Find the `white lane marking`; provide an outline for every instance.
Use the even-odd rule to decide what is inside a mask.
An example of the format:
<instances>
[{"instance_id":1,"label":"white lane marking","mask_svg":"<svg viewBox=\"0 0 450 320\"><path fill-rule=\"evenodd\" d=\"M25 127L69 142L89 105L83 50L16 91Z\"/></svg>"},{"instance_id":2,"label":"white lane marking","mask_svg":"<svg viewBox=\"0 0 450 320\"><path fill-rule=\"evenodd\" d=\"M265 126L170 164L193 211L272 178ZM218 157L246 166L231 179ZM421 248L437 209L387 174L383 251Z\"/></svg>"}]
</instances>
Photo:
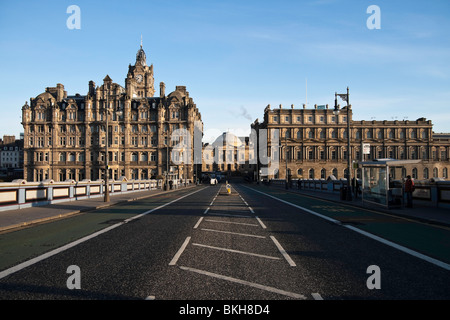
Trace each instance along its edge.
<instances>
[{"instance_id":1,"label":"white lane marking","mask_svg":"<svg viewBox=\"0 0 450 320\"><path fill-rule=\"evenodd\" d=\"M177 262L183 252L188 244L191 238L192 237L187 237L182 245L173 258L169 264L170 265L176 265Z\"/></svg>"},{"instance_id":2,"label":"white lane marking","mask_svg":"<svg viewBox=\"0 0 450 320\"><path fill-rule=\"evenodd\" d=\"M251 237L260 238L265 239L267 237L256 235L248 234L232 232L228 231L217 230L211 229L207 229L203 228L199 230L213 232L224 233L237 235Z\"/></svg>"},{"instance_id":3,"label":"white lane marking","mask_svg":"<svg viewBox=\"0 0 450 320\"><path fill-rule=\"evenodd\" d=\"M200 217L200 218L196 224L193 228L193 229L197 229L197 228L200 224L204 217Z\"/></svg>"},{"instance_id":4,"label":"white lane marking","mask_svg":"<svg viewBox=\"0 0 450 320\"><path fill-rule=\"evenodd\" d=\"M218 223L235 224L240 225L253 226L258 227L258 225L257 224L245 223L237 222L225 221L219 220L205 219L205 221Z\"/></svg>"},{"instance_id":5,"label":"white lane marking","mask_svg":"<svg viewBox=\"0 0 450 320\"><path fill-rule=\"evenodd\" d=\"M208 207L204 212L205 215L210 209L210 207Z\"/></svg>"},{"instance_id":6,"label":"white lane marking","mask_svg":"<svg viewBox=\"0 0 450 320\"><path fill-rule=\"evenodd\" d=\"M322 296L318 293L313 293L311 294L315 300L323 300Z\"/></svg>"},{"instance_id":7,"label":"white lane marking","mask_svg":"<svg viewBox=\"0 0 450 320\"><path fill-rule=\"evenodd\" d=\"M19 271L27 267L39 262L52 256L58 254L75 246L98 236L109 231L125 224L128 222L160 209L171 204L205 189L207 188L203 188L193 192L171 201L156 208L147 211L143 213L125 220L122 222L113 225L104 229L98 231L92 234L79 239L63 246L48 252L39 256L7 269L0 272L0 279Z\"/></svg>"},{"instance_id":8,"label":"white lane marking","mask_svg":"<svg viewBox=\"0 0 450 320\"><path fill-rule=\"evenodd\" d=\"M342 225L341 221L336 220L323 215L303 207L299 206L266 193L244 186L244 187L272 198L292 206L300 209L327 220L359 233L372 239L382 243L396 249L428 262L445 269L450 271L450 264L441 261L431 257L425 255L390 241L370 233L364 231L357 228L353 226L347 225Z\"/></svg>"},{"instance_id":9,"label":"white lane marking","mask_svg":"<svg viewBox=\"0 0 450 320\"><path fill-rule=\"evenodd\" d=\"M206 245L195 243L193 243L193 245L207 248L224 251L230 252L237 253L259 257L275 260L280 260L280 258L279 257L275 257L264 255L248 252L237 250L225 248L217 247Z\"/></svg>"},{"instance_id":10,"label":"white lane marking","mask_svg":"<svg viewBox=\"0 0 450 320\"><path fill-rule=\"evenodd\" d=\"M193 272L204 275L236 283L252 287L266 291L275 293L298 299L306 300L306 297L303 295L271 287L243 280L226 276L197 269L187 267L179 266L183 270Z\"/></svg>"},{"instance_id":11,"label":"white lane marking","mask_svg":"<svg viewBox=\"0 0 450 320\"><path fill-rule=\"evenodd\" d=\"M244 187L249 189L267 196L277 200L284 203L292 206L305 211L312 214L320 217L329 221L339 224L341 223L340 221L333 219L327 216L323 215L311 210L289 202L278 198L269 194L244 186Z\"/></svg>"},{"instance_id":12,"label":"white lane marking","mask_svg":"<svg viewBox=\"0 0 450 320\"><path fill-rule=\"evenodd\" d=\"M345 227L382 243L397 249L401 251L428 262L443 268L450 271L450 264L448 264L433 258L420 253L410 249L397 244L388 240L382 238L370 233L364 231L349 225L343 225L343 227Z\"/></svg>"},{"instance_id":13,"label":"white lane marking","mask_svg":"<svg viewBox=\"0 0 450 320\"><path fill-rule=\"evenodd\" d=\"M146 296L145 300L154 300L157 298L155 296L151 295L147 297Z\"/></svg>"},{"instance_id":14,"label":"white lane marking","mask_svg":"<svg viewBox=\"0 0 450 320\"><path fill-rule=\"evenodd\" d=\"M249 205L248 208L254 215L255 213L251 207Z\"/></svg>"},{"instance_id":15,"label":"white lane marking","mask_svg":"<svg viewBox=\"0 0 450 320\"><path fill-rule=\"evenodd\" d=\"M243 218L252 218L252 216L240 215L225 214L215 213L209 213L209 215L220 216L234 217Z\"/></svg>"},{"instance_id":16,"label":"white lane marking","mask_svg":"<svg viewBox=\"0 0 450 320\"><path fill-rule=\"evenodd\" d=\"M264 223L262 222L258 216L255 217L256 219L259 223L263 229L266 229L266 227Z\"/></svg>"},{"instance_id":17,"label":"white lane marking","mask_svg":"<svg viewBox=\"0 0 450 320\"><path fill-rule=\"evenodd\" d=\"M290 257L281 245L276 239L274 236L270 236L270 237L277 247L280 252L287 261L288 262L290 266L295 267L296 265L295 263Z\"/></svg>"}]
</instances>

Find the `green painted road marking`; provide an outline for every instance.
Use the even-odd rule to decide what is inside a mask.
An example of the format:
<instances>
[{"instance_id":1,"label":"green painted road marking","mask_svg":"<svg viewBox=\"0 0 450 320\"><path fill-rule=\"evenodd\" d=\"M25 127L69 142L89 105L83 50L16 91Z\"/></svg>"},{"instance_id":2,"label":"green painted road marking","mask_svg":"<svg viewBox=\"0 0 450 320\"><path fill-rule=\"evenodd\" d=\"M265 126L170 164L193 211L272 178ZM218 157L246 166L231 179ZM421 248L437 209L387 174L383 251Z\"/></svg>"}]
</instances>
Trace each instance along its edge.
<instances>
[{"instance_id":1,"label":"green painted road marking","mask_svg":"<svg viewBox=\"0 0 450 320\"><path fill-rule=\"evenodd\" d=\"M356 228L402 246L447 263L450 263L450 229L430 225L415 221L389 215L385 213L378 213L370 209L358 208L340 204L336 202L311 197L297 193L289 192L285 192L264 186L252 186L253 191L260 191L296 205L315 212L323 216L339 221L343 224L348 224Z\"/></svg>"},{"instance_id":2,"label":"green painted road marking","mask_svg":"<svg viewBox=\"0 0 450 320\"><path fill-rule=\"evenodd\" d=\"M120 222L147 211L158 207L176 198L189 194L193 190L181 190L183 191L166 194L160 194L153 197L115 205L104 208L86 212L66 218L32 226L30 227L7 233L0 234L0 271L24 261L37 256L54 249Z\"/></svg>"}]
</instances>

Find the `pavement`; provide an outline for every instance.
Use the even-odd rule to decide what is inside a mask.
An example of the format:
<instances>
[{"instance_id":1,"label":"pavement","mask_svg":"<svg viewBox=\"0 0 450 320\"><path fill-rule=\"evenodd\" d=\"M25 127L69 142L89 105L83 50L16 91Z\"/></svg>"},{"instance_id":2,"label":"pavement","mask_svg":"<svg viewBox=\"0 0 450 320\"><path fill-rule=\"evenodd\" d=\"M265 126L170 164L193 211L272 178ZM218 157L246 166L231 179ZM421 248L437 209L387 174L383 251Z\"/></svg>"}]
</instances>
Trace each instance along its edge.
<instances>
[{"instance_id":1,"label":"pavement","mask_svg":"<svg viewBox=\"0 0 450 320\"><path fill-rule=\"evenodd\" d=\"M450 227L450 209L427 205L419 201L413 201L413 208L408 208L404 207L400 208L392 208L388 209L377 205L368 203L367 201L363 204L361 197L354 198L350 201L340 199L340 194L338 193L290 188L285 191L287 192L298 193L304 195L335 202L342 204L368 209L379 212L411 219L426 223L449 227ZM285 186L276 186L274 185L269 188L285 189Z\"/></svg>"},{"instance_id":2,"label":"pavement","mask_svg":"<svg viewBox=\"0 0 450 320\"><path fill-rule=\"evenodd\" d=\"M111 206L126 202L138 200L157 195L195 187L195 185L191 185L186 187L182 187L167 191L159 189L122 193L124 194L110 194L110 201L105 204L103 196L93 198L60 202L51 204L24 208L11 210L0 211L0 233L12 231L32 225L48 222L54 220L68 217L77 214Z\"/></svg>"}]
</instances>

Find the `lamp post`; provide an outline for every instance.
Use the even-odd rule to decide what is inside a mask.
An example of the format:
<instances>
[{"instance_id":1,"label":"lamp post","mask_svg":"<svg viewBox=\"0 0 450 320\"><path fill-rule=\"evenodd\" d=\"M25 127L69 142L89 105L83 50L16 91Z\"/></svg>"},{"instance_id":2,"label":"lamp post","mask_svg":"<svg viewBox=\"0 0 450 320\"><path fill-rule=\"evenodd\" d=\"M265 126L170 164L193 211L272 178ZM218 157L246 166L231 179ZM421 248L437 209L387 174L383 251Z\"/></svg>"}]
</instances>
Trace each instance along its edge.
<instances>
[{"instance_id":1,"label":"lamp post","mask_svg":"<svg viewBox=\"0 0 450 320\"><path fill-rule=\"evenodd\" d=\"M106 87L108 85L106 84L105 83L106 99L106 109L105 107L106 113L105 111L106 117L106 135L105 156L105 189L104 202L108 202L110 201L109 188L109 167L108 169L109 161L108 147L109 141L109 126L108 122L109 112L109 93Z\"/></svg>"},{"instance_id":2,"label":"lamp post","mask_svg":"<svg viewBox=\"0 0 450 320\"><path fill-rule=\"evenodd\" d=\"M337 103L337 96L341 97L341 98L347 102L346 110L347 114L347 171L346 175L347 181L347 190L346 199L349 201L353 200L352 199L351 184L351 154L350 131L350 115L349 94L349 89L347 86L347 93L345 94L339 94L335 93L335 108L333 113L336 115L340 114L339 113L339 109Z\"/></svg>"},{"instance_id":3,"label":"lamp post","mask_svg":"<svg viewBox=\"0 0 450 320\"><path fill-rule=\"evenodd\" d=\"M287 141L287 130L285 133L285 181L285 189L288 189L288 162L287 164L288 158Z\"/></svg>"}]
</instances>

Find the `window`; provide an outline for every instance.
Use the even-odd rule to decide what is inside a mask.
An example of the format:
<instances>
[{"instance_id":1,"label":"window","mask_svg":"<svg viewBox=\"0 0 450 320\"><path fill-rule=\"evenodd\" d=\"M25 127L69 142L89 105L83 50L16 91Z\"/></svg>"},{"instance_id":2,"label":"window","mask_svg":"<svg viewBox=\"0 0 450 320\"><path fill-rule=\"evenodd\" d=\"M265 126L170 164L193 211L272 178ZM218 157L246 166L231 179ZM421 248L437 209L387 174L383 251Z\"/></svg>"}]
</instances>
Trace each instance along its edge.
<instances>
[{"instance_id":1,"label":"window","mask_svg":"<svg viewBox=\"0 0 450 320\"><path fill-rule=\"evenodd\" d=\"M448 169L447 168L443 168L443 178L447 179L448 177Z\"/></svg>"},{"instance_id":2,"label":"window","mask_svg":"<svg viewBox=\"0 0 450 320\"><path fill-rule=\"evenodd\" d=\"M332 171L332 175L337 178L338 178L338 171L335 167Z\"/></svg>"},{"instance_id":3,"label":"window","mask_svg":"<svg viewBox=\"0 0 450 320\"><path fill-rule=\"evenodd\" d=\"M389 130L389 135L388 133L389 139L394 139L394 131L393 130Z\"/></svg>"},{"instance_id":4,"label":"window","mask_svg":"<svg viewBox=\"0 0 450 320\"><path fill-rule=\"evenodd\" d=\"M434 168L433 171L433 177L439 177L438 170L438 168Z\"/></svg>"},{"instance_id":5,"label":"window","mask_svg":"<svg viewBox=\"0 0 450 320\"><path fill-rule=\"evenodd\" d=\"M428 179L429 177L429 172L428 168L424 168L423 173L423 175L424 179Z\"/></svg>"},{"instance_id":6,"label":"window","mask_svg":"<svg viewBox=\"0 0 450 320\"><path fill-rule=\"evenodd\" d=\"M297 139L301 139L302 137L302 132L303 131L299 130L297 132Z\"/></svg>"},{"instance_id":7,"label":"window","mask_svg":"<svg viewBox=\"0 0 450 320\"><path fill-rule=\"evenodd\" d=\"M337 133L335 129L331 129L331 137L335 139L337 138Z\"/></svg>"},{"instance_id":8,"label":"window","mask_svg":"<svg viewBox=\"0 0 450 320\"><path fill-rule=\"evenodd\" d=\"M326 170L324 167L321 171L321 179L326 179Z\"/></svg>"},{"instance_id":9,"label":"window","mask_svg":"<svg viewBox=\"0 0 450 320\"><path fill-rule=\"evenodd\" d=\"M285 133L285 138L290 139L291 138L290 131L288 128Z\"/></svg>"},{"instance_id":10,"label":"window","mask_svg":"<svg viewBox=\"0 0 450 320\"><path fill-rule=\"evenodd\" d=\"M373 135L372 134L372 130L369 129L367 132L367 137L368 139L372 139Z\"/></svg>"},{"instance_id":11,"label":"window","mask_svg":"<svg viewBox=\"0 0 450 320\"><path fill-rule=\"evenodd\" d=\"M314 173L314 169L310 169L309 172L309 179L314 179L314 175L315 177Z\"/></svg>"},{"instance_id":12,"label":"window","mask_svg":"<svg viewBox=\"0 0 450 320\"><path fill-rule=\"evenodd\" d=\"M311 139L315 138L314 137L314 131L312 130L310 130L308 134L308 137Z\"/></svg>"},{"instance_id":13,"label":"window","mask_svg":"<svg viewBox=\"0 0 450 320\"><path fill-rule=\"evenodd\" d=\"M285 122L289 122L289 116L285 116Z\"/></svg>"},{"instance_id":14,"label":"window","mask_svg":"<svg viewBox=\"0 0 450 320\"><path fill-rule=\"evenodd\" d=\"M413 179L417 179L418 177L417 171L418 173L417 168L413 168L412 171L412 177Z\"/></svg>"},{"instance_id":15,"label":"window","mask_svg":"<svg viewBox=\"0 0 450 320\"><path fill-rule=\"evenodd\" d=\"M138 154L136 153L132 153L131 157L131 161L136 162L138 161Z\"/></svg>"},{"instance_id":16,"label":"window","mask_svg":"<svg viewBox=\"0 0 450 320\"><path fill-rule=\"evenodd\" d=\"M273 122L278 122L278 117L277 116L273 116Z\"/></svg>"},{"instance_id":17,"label":"window","mask_svg":"<svg viewBox=\"0 0 450 320\"><path fill-rule=\"evenodd\" d=\"M298 177L301 178L303 175L303 169L298 169L297 172Z\"/></svg>"},{"instance_id":18,"label":"window","mask_svg":"<svg viewBox=\"0 0 450 320\"><path fill-rule=\"evenodd\" d=\"M156 153L155 152L151 152L150 155L150 161L157 161L156 157Z\"/></svg>"},{"instance_id":19,"label":"window","mask_svg":"<svg viewBox=\"0 0 450 320\"><path fill-rule=\"evenodd\" d=\"M320 133L320 139L325 139L325 130L321 130Z\"/></svg>"}]
</instances>

